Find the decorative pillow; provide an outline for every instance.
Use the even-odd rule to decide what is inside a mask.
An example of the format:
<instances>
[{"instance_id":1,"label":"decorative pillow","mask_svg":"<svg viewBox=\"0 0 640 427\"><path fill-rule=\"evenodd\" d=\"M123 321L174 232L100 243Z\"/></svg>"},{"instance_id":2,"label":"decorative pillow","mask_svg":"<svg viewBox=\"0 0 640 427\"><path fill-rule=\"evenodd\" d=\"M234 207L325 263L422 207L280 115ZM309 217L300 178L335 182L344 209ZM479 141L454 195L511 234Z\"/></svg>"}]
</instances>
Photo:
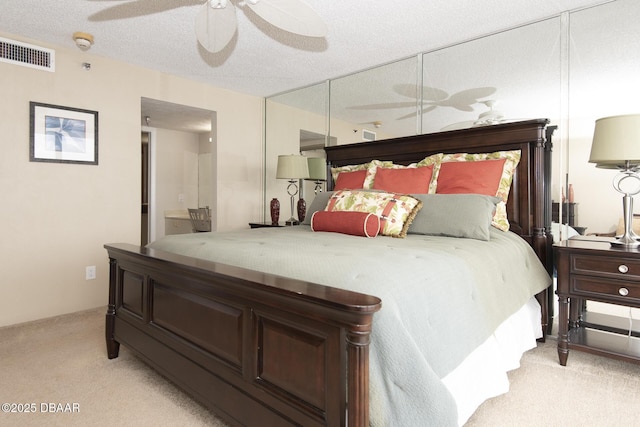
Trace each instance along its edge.
<instances>
[{"instance_id":1,"label":"decorative pillow","mask_svg":"<svg viewBox=\"0 0 640 427\"><path fill-rule=\"evenodd\" d=\"M380 217L380 233L384 235L396 237L405 237L408 228L411 222L422 205L421 201L409 195L400 195L393 193L378 192L361 190L343 190L334 192L327 206L327 211L352 211L372 213Z\"/></svg>"},{"instance_id":2,"label":"decorative pillow","mask_svg":"<svg viewBox=\"0 0 640 427\"><path fill-rule=\"evenodd\" d=\"M331 167L333 182L337 184L338 175L342 172L351 172L361 170L366 170L366 175L364 181L363 186L358 188L371 189L372 187L374 178L377 167L381 166L384 167L392 166L392 162L386 161L372 160L371 162L363 164L355 165L350 165L339 167Z\"/></svg>"},{"instance_id":3,"label":"decorative pillow","mask_svg":"<svg viewBox=\"0 0 640 427\"><path fill-rule=\"evenodd\" d=\"M334 186L334 190L349 189L363 189L367 173L367 170L359 170L355 171L348 171L340 172L337 176Z\"/></svg>"},{"instance_id":4,"label":"decorative pillow","mask_svg":"<svg viewBox=\"0 0 640 427\"><path fill-rule=\"evenodd\" d=\"M474 239L486 241L490 240L490 228L497 203L502 200L498 197L494 197L477 194L414 194L413 196L423 202L423 206L416 215L408 230L408 234L439 235Z\"/></svg>"},{"instance_id":5,"label":"decorative pillow","mask_svg":"<svg viewBox=\"0 0 640 427\"><path fill-rule=\"evenodd\" d=\"M376 215L371 213L352 211L318 211L313 214L311 221L311 229L316 232L320 231L331 232L367 237L376 237L380 229L380 218Z\"/></svg>"},{"instance_id":6,"label":"decorative pillow","mask_svg":"<svg viewBox=\"0 0 640 427\"><path fill-rule=\"evenodd\" d=\"M438 153L425 158L418 163L413 163L407 166L394 164L378 166L375 174L372 188L385 191L405 194L414 193L435 193L435 184L433 180L433 172L443 153Z\"/></svg>"},{"instance_id":7,"label":"decorative pillow","mask_svg":"<svg viewBox=\"0 0 640 427\"><path fill-rule=\"evenodd\" d=\"M436 193L446 194L457 193L477 193L500 197L501 201L496 205L496 212L493 218L492 225L504 231L509 230L509 224L506 212L506 205L514 172L520 160L521 154L520 150L487 153L467 154L469 153L444 154L440 163L434 171L434 178L436 182Z\"/></svg>"},{"instance_id":8,"label":"decorative pillow","mask_svg":"<svg viewBox=\"0 0 640 427\"><path fill-rule=\"evenodd\" d=\"M436 189L437 183L436 178L437 172L443 156L443 153L438 153L425 157L424 159L417 163L417 167L432 166L433 164L433 172L431 181L429 187L428 193L431 194L436 193Z\"/></svg>"},{"instance_id":9,"label":"decorative pillow","mask_svg":"<svg viewBox=\"0 0 640 427\"><path fill-rule=\"evenodd\" d=\"M324 211L326 208L329 200L333 194L332 190L327 192L320 192L316 194L307 211L307 214L301 224L307 225L311 225L311 219L314 213L318 211Z\"/></svg>"},{"instance_id":10,"label":"decorative pillow","mask_svg":"<svg viewBox=\"0 0 640 427\"><path fill-rule=\"evenodd\" d=\"M444 194L481 194L495 196L498 191L501 177L505 161L505 159L489 160L467 162L449 162L441 164L438 178L437 193Z\"/></svg>"},{"instance_id":11,"label":"decorative pillow","mask_svg":"<svg viewBox=\"0 0 640 427\"><path fill-rule=\"evenodd\" d=\"M390 192L401 193L405 194L410 193L428 193L433 173L434 165L419 167L410 167L377 168L374 179L373 188Z\"/></svg>"}]
</instances>

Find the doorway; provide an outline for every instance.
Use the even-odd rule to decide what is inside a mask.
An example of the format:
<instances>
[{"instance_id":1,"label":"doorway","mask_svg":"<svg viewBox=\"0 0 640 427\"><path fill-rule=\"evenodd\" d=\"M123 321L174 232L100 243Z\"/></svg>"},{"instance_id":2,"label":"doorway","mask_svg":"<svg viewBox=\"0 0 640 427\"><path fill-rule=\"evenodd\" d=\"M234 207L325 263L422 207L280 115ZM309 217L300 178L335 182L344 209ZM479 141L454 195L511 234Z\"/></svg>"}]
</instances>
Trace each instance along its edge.
<instances>
[{"instance_id":1,"label":"doorway","mask_svg":"<svg viewBox=\"0 0 640 427\"><path fill-rule=\"evenodd\" d=\"M143 245L165 235L166 229L165 214L170 211L182 211L187 212L187 208L203 206L209 206L212 212L212 228L216 226L216 150L216 112L209 110L141 97L141 141L148 141L141 143L141 227L140 238ZM183 151L177 147L183 146L186 139L197 139L195 150ZM192 189L193 182L182 182L193 175L196 186ZM205 165L200 166L198 157L202 157ZM209 173L198 174L199 169ZM190 161L195 152L195 162ZM187 177L180 170L188 171Z\"/></svg>"}]
</instances>

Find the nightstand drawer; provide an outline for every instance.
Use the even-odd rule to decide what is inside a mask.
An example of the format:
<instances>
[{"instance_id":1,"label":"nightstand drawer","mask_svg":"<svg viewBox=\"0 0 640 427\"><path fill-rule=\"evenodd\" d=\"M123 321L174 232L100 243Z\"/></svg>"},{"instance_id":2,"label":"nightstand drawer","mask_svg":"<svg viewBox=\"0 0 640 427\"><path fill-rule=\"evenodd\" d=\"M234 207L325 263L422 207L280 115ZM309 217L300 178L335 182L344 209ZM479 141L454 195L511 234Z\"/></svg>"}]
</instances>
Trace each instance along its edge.
<instances>
[{"instance_id":1,"label":"nightstand drawer","mask_svg":"<svg viewBox=\"0 0 640 427\"><path fill-rule=\"evenodd\" d=\"M605 280L600 278L572 275L570 281L570 293L573 295L582 296L607 302L618 303L625 305L631 305L640 306L640 284L621 280Z\"/></svg>"},{"instance_id":2,"label":"nightstand drawer","mask_svg":"<svg viewBox=\"0 0 640 427\"><path fill-rule=\"evenodd\" d=\"M571 256L571 274L583 274L596 276L613 278L630 281L640 281L640 260L636 259L611 257L602 257L576 254Z\"/></svg>"}]
</instances>

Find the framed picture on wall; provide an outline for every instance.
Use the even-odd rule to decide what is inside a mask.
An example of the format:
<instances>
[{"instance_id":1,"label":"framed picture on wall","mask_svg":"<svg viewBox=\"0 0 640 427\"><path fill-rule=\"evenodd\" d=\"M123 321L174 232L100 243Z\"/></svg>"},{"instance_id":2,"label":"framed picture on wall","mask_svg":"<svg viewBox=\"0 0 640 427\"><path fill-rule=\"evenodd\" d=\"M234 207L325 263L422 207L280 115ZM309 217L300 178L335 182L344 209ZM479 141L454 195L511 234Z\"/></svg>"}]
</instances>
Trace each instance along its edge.
<instances>
[{"instance_id":1,"label":"framed picture on wall","mask_svg":"<svg viewBox=\"0 0 640 427\"><path fill-rule=\"evenodd\" d=\"M98 112L87 110L34 102L30 102L30 161L39 162L72 163L98 165Z\"/></svg>"}]
</instances>

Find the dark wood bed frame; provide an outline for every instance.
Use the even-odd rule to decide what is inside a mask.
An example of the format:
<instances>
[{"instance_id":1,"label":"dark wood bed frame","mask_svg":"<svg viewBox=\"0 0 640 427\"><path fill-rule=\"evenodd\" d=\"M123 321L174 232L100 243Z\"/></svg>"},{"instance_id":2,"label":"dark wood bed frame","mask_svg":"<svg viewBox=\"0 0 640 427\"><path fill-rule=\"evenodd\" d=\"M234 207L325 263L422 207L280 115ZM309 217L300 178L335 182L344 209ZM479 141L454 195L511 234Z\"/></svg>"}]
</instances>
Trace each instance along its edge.
<instances>
[{"instance_id":1,"label":"dark wood bed frame","mask_svg":"<svg viewBox=\"0 0 640 427\"><path fill-rule=\"evenodd\" d=\"M369 426L369 345L373 314L382 307L377 297L126 244L107 244L106 248L110 259L109 303L106 318L106 345L109 359L117 357L121 343L158 371L232 425L261 426ZM551 137L546 118L515 123L326 148L328 164L337 166L361 163L376 159L405 163L415 162L436 152L485 152L520 149L522 157L514 177L508 205L511 229L527 240L551 273L550 198L549 194ZM542 324L545 331L551 325L550 294L550 290L537 296L543 308Z\"/></svg>"}]
</instances>

